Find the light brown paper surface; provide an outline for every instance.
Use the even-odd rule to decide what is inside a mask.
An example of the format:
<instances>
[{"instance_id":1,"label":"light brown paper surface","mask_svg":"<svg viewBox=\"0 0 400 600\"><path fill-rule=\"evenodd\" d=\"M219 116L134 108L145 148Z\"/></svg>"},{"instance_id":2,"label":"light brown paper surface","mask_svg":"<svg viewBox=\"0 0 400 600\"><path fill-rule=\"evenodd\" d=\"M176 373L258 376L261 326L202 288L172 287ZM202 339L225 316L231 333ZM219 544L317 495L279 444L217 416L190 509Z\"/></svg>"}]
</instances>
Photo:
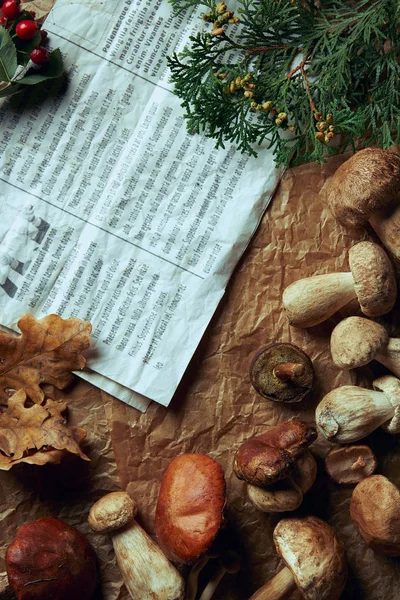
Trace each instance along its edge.
<instances>
[{"instance_id":1,"label":"light brown paper surface","mask_svg":"<svg viewBox=\"0 0 400 600\"><path fill-rule=\"evenodd\" d=\"M348 270L347 251L354 242L370 236L366 231L348 233L340 227L322 204L318 194L326 179L345 158L339 157L322 166L312 164L289 170L285 175L272 203L234 274L227 291L190 365L169 410L153 403L144 416L118 402L113 405L113 443L123 488L131 481L130 489L140 505L140 517L148 530L152 531L160 479L169 462L181 452L204 452L217 459L225 470L227 485L227 514L234 547L242 553L242 569L237 576L227 575L220 585L216 598L226 600L245 600L278 571L282 564L277 557L272 540L273 527L282 515L265 515L253 507L245 497L245 485L232 474L233 455L242 441L281 421L297 416L313 423L316 403L329 391L337 386L356 382L370 386L373 376L381 373L378 366L363 368L357 374L341 372L330 363L329 334L339 319L350 314L350 306L322 325L306 330L290 328L281 306L281 298L284 288L295 280L316 274ZM295 514L313 514L326 520L336 528L346 545L351 577L342 598L369 600L398 600L400 596L400 560L379 556L367 547L351 522L349 508L352 487L339 486L329 480L321 461L330 446L326 441L318 440L311 448L318 461L318 478L299 510ZM250 385L249 367L255 351L274 341L290 341L305 349L313 360L316 373L316 389L312 396L300 404L283 407L265 400ZM400 458L399 437L377 431L366 440L377 452L380 471L400 487Z\"/></svg>"}]
</instances>

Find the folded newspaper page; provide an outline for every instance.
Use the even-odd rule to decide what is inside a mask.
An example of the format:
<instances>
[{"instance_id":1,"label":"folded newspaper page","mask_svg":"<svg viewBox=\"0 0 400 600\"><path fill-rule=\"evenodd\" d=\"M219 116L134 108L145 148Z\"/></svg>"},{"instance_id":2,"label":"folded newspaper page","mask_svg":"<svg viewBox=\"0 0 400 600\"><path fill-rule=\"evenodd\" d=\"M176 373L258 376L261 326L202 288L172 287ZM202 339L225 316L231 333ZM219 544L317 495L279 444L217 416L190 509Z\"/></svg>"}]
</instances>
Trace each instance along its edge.
<instances>
[{"instance_id":1,"label":"folded newspaper page","mask_svg":"<svg viewBox=\"0 0 400 600\"><path fill-rule=\"evenodd\" d=\"M216 151L212 140L187 133L181 107L169 84L165 56L184 46L189 35L202 25L198 10L174 16L167 0L136 0L80 1L58 0L44 25L54 47L61 47L68 77L56 83L47 95L35 89L3 102L0 109L0 323L15 330L18 317L28 311L38 317L51 313L90 320L93 325L92 345L84 378L143 411L151 399L167 406L220 300L234 268L256 228L281 175L275 170L271 152L262 147L258 160L241 154L232 146Z\"/></svg>"}]
</instances>

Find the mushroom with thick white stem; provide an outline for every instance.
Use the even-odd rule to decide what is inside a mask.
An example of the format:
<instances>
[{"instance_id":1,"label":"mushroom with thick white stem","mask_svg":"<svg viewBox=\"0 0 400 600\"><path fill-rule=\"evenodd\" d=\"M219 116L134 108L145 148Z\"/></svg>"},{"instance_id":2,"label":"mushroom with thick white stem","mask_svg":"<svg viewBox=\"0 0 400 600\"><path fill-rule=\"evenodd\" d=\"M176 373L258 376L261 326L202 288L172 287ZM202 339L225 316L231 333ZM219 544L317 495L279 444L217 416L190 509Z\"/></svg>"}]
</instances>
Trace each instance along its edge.
<instances>
[{"instance_id":1,"label":"mushroom with thick white stem","mask_svg":"<svg viewBox=\"0 0 400 600\"><path fill-rule=\"evenodd\" d=\"M93 531L100 532L110 532L117 562L125 584L133 600L183 600L185 587L183 579L177 570L168 560L162 551L134 519L137 512L137 506L127 492L112 492L103 497L93 505L90 511L88 522Z\"/></svg>"},{"instance_id":2,"label":"mushroom with thick white stem","mask_svg":"<svg viewBox=\"0 0 400 600\"><path fill-rule=\"evenodd\" d=\"M334 273L314 276L297 281L288 286L284 291L282 301L291 325L302 328L312 327L324 321L356 297L360 304L362 312L367 316L374 317L386 314L393 308L397 294L396 280L392 264L383 249L378 245L372 242L364 241L353 246L349 252L350 273Z\"/></svg>"},{"instance_id":3,"label":"mushroom with thick white stem","mask_svg":"<svg viewBox=\"0 0 400 600\"><path fill-rule=\"evenodd\" d=\"M374 390L367 389L356 386L343 386L335 389L328 393L317 406L316 413L316 422L318 429L325 438L332 442L339 443L349 443L357 441L365 437L381 426L390 434L400 433L400 381L393 376L387 375L376 379L373 383Z\"/></svg>"},{"instance_id":4,"label":"mushroom with thick white stem","mask_svg":"<svg viewBox=\"0 0 400 600\"><path fill-rule=\"evenodd\" d=\"M347 566L343 544L336 534L333 528L323 521L313 516L302 518L286 518L281 520L276 527L273 535L276 548L286 565L275 577L251 596L250 600L287 600L297 588L306 600L339 600L347 580Z\"/></svg>"},{"instance_id":5,"label":"mushroom with thick white stem","mask_svg":"<svg viewBox=\"0 0 400 600\"><path fill-rule=\"evenodd\" d=\"M265 512L281 512L294 510L299 507L303 499L303 494L307 492L314 483L317 472L317 466L314 458L307 448L316 438L316 430L305 422L296 419L275 426L264 433L253 437L245 441L239 448L236 454L234 464L234 471L237 477L247 482L247 492L250 500L256 508Z\"/></svg>"},{"instance_id":6,"label":"mushroom with thick white stem","mask_svg":"<svg viewBox=\"0 0 400 600\"><path fill-rule=\"evenodd\" d=\"M326 199L333 214L342 225L349 228L355 228L363 226L369 222L383 243L398 261L400 258L400 244L399 240L400 224L400 154L377 148L367 148L358 152L340 166L329 181L323 191L326 195Z\"/></svg>"},{"instance_id":7,"label":"mushroom with thick white stem","mask_svg":"<svg viewBox=\"0 0 400 600\"><path fill-rule=\"evenodd\" d=\"M385 328L378 323L361 317L348 317L339 323L333 330L330 343L333 362L343 370L347 370L363 366L375 359L389 369L400 378L400 339L396 338L390 338Z\"/></svg>"}]
</instances>

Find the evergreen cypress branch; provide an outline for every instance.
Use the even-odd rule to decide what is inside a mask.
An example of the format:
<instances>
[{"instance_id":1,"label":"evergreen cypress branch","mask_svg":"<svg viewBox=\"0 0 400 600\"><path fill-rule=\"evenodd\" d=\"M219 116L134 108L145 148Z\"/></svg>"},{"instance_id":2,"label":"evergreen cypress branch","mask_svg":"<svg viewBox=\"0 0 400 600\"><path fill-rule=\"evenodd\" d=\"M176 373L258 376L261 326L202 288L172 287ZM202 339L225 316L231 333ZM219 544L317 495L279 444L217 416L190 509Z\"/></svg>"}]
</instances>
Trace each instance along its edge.
<instances>
[{"instance_id":1,"label":"evergreen cypress branch","mask_svg":"<svg viewBox=\"0 0 400 600\"><path fill-rule=\"evenodd\" d=\"M208 11L202 18L211 24L208 29L192 37L182 54L169 57L169 64L176 94L182 99L189 130L214 138L218 147L227 142L234 143L240 151L255 155L259 144L265 142L273 148L277 164L299 163L305 161L323 161L328 156L359 145L378 144L384 148L399 142L400 122L400 4L397 0L360 0L356 3L333 0L322 0L320 8L314 0L238 0L237 15L224 4L213 0L169 0L177 11L204 5Z\"/></svg>"}]
</instances>

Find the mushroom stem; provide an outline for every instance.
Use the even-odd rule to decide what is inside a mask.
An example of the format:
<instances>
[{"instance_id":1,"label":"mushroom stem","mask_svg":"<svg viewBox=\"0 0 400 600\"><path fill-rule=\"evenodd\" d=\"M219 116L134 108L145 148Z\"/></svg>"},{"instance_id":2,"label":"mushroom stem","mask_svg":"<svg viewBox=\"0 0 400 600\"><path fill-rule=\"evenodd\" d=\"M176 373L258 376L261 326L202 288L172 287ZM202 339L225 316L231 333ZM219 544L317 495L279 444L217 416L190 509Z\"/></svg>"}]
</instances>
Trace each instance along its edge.
<instances>
[{"instance_id":1,"label":"mushroom stem","mask_svg":"<svg viewBox=\"0 0 400 600\"><path fill-rule=\"evenodd\" d=\"M353 463L352 464L350 468L353 470L361 469L365 467L366 465L366 463L362 456L359 456L355 462Z\"/></svg>"},{"instance_id":2,"label":"mushroom stem","mask_svg":"<svg viewBox=\"0 0 400 600\"><path fill-rule=\"evenodd\" d=\"M289 319L290 324L296 327L305 328L314 326L322 322L327 319L357 296L354 284L354 279L351 272L345 273L338 273L319 275L299 280L288 286L284 291L282 300Z\"/></svg>"},{"instance_id":3,"label":"mushroom stem","mask_svg":"<svg viewBox=\"0 0 400 600\"><path fill-rule=\"evenodd\" d=\"M261 588L254 593L249 600L287 600L297 588L293 575L288 567L284 567L277 575Z\"/></svg>"},{"instance_id":4,"label":"mushroom stem","mask_svg":"<svg viewBox=\"0 0 400 600\"><path fill-rule=\"evenodd\" d=\"M394 202L385 209L369 216L369 221L372 227L384 245L399 262L400 260L400 247L399 242L400 220L400 205L396 202Z\"/></svg>"},{"instance_id":5,"label":"mushroom stem","mask_svg":"<svg viewBox=\"0 0 400 600\"><path fill-rule=\"evenodd\" d=\"M396 375L400 378L400 338L389 338L388 344L384 352L379 352L375 358L390 370Z\"/></svg>"},{"instance_id":6,"label":"mushroom stem","mask_svg":"<svg viewBox=\"0 0 400 600\"><path fill-rule=\"evenodd\" d=\"M215 574L210 580L204 589L201 595L199 600L211 600L212 597L219 583L225 574L226 573L233 574L238 572L240 568L240 559L237 553L232 551L226 551L221 557L219 562L219 566Z\"/></svg>"},{"instance_id":7,"label":"mushroom stem","mask_svg":"<svg viewBox=\"0 0 400 600\"><path fill-rule=\"evenodd\" d=\"M294 363L286 362L288 363L283 363L276 365L273 371L274 376L281 381L285 382L291 379L291 378L298 377L304 374L305 368L303 364L298 363Z\"/></svg>"},{"instance_id":8,"label":"mushroom stem","mask_svg":"<svg viewBox=\"0 0 400 600\"><path fill-rule=\"evenodd\" d=\"M15 595L12 590L9 584L8 580L7 573L3 572L5 573L0 573L0 600L15 600Z\"/></svg>"},{"instance_id":9,"label":"mushroom stem","mask_svg":"<svg viewBox=\"0 0 400 600\"><path fill-rule=\"evenodd\" d=\"M197 595L198 587L198 581L199 575L201 571L206 565L210 559L209 555L206 554L202 557L194 564L189 573L186 589L186 600L195 600Z\"/></svg>"}]
</instances>

